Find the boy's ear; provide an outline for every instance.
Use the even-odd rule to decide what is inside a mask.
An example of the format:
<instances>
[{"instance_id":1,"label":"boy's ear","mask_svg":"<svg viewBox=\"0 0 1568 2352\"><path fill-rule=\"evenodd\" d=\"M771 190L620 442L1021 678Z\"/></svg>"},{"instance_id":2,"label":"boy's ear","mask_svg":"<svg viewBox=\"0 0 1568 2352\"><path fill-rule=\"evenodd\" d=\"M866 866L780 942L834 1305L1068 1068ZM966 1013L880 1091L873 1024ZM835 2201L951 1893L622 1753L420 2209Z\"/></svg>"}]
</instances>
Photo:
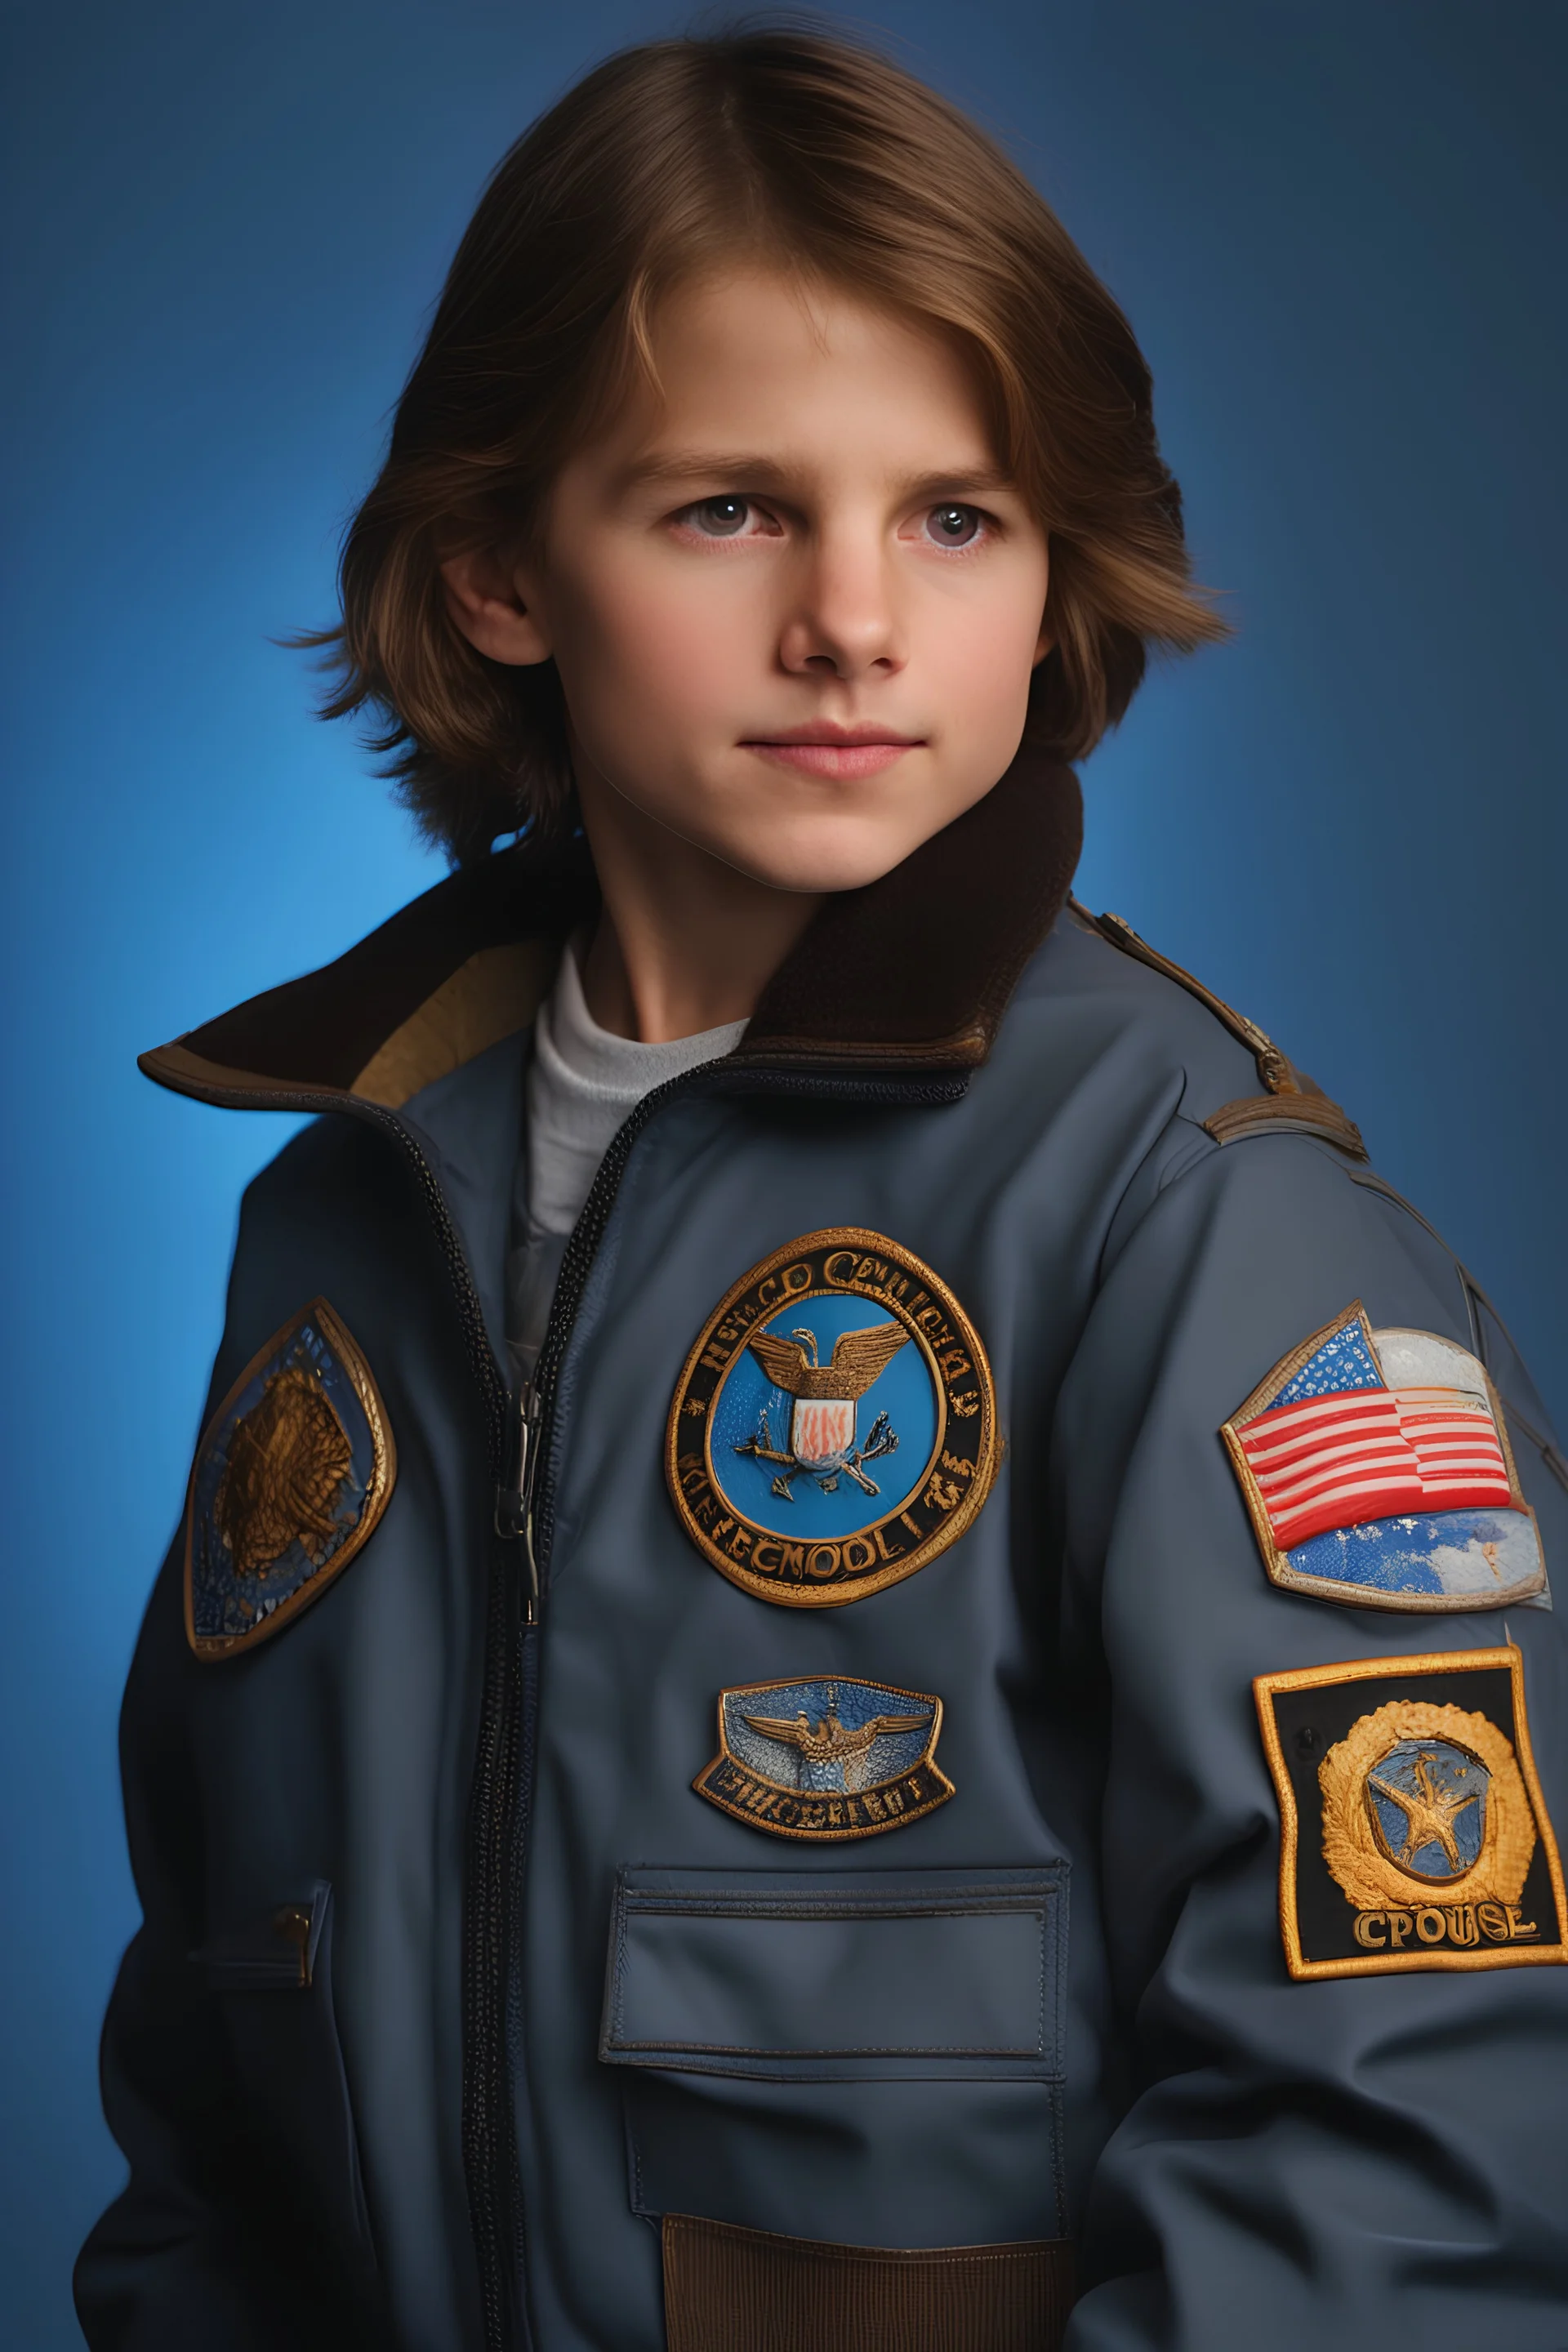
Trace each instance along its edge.
<instances>
[{"instance_id":1,"label":"boy's ear","mask_svg":"<svg viewBox=\"0 0 1568 2352\"><path fill-rule=\"evenodd\" d=\"M470 550L441 562L440 568L448 612L456 625L481 655L510 666L531 666L551 659L552 646L536 608L524 600L521 577L508 551L489 547Z\"/></svg>"}]
</instances>

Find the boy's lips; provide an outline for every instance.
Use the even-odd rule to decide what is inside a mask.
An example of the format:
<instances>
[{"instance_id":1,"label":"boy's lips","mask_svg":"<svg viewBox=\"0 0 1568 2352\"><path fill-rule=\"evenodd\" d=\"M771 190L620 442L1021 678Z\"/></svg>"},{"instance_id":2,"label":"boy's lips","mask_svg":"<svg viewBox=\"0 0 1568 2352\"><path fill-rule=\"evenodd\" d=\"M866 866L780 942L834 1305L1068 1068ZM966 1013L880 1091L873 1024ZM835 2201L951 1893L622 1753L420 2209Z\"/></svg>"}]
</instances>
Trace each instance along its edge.
<instances>
[{"instance_id":1,"label":"boy's lips","mask_svg":"<svg viewBox=\"0 0 1568 2352\"><path fill-rule=\"evenodd\" d=\"M742 748L795 769L830 777L855 779L872 775L892 764L909 750L919 747L923 740L881 726L838 727L827 722L816 722L772 735L743 740Z\"/></svg>"}]
</instances>

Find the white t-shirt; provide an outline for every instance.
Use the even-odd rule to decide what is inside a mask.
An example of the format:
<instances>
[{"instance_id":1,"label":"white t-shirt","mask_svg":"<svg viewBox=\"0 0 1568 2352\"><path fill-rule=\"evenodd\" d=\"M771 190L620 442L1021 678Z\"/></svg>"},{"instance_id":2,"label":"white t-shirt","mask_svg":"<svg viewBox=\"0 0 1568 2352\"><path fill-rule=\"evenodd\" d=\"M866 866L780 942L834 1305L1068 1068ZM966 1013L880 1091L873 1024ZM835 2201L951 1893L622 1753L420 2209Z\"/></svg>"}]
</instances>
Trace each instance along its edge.
<instances>
[{"instance_id":1,"label":"white t-shirt","mask_svg":"<svg viewBox=\"0 0 1568 2352\"><path fill-rule=\"evenodd\" d=\"M515 1380L529 1377L538 1355L565 1245L612 1139L646 1094L691 1068L726 1055L739 1043L746 1026L744 1020L656 1045L629 1040L601 1028L586 1007L574 940L563 954L553 989L535 1018L532 1057L526 1083L526 1136L509 1260L509 1346Z\"/></svg>"}]
</instances>

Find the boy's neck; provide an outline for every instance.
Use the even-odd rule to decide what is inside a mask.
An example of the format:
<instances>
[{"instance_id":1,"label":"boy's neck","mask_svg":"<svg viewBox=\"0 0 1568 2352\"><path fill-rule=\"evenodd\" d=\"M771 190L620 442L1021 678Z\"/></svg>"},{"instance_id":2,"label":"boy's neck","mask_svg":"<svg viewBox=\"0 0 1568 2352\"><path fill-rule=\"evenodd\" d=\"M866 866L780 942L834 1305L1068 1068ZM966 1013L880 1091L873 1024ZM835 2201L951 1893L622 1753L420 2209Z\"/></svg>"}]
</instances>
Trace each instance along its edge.
<instances>
[{"instance_id":1,"label":"boy's neck","mask_svg":"<svg viewBox=\"0 0 1568 2352\"><path fill-rule=\"evenodd\" d=\"M579 789L584 824L603 893L603 910L581 971L584 999L595 1022L613 1034L647 1043L663 1043L750 1018L769 980L795 947L821 903L820 894L787 893L748 877L653 820L579 763Z\"/></svg>"}]
</instances>

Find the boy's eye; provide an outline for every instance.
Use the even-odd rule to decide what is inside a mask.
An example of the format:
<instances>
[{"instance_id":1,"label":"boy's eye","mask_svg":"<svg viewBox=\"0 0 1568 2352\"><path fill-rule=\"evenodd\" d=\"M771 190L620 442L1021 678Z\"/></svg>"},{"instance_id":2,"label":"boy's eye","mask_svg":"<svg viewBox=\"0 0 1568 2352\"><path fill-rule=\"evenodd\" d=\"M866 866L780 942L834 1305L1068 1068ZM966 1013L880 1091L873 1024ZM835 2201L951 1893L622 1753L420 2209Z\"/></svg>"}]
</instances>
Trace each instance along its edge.
<instances>
[{"instance_id":1,"label":"boy's eye","mask_svg":"<svg viewBox=\"0 0 1568 2352\"><path fill-rule=\"evenodd\" d=\"M731 537L739 535L744 528L751 514L750 501L737 497L716 497L700 502L687 509L680 519L705 535L712 537Z\"/></svg>"},{"instance_id":2,"label":"boy's eye","mask_svg":"<svg viewBox=\"0 0 1568 2352\"><path fill-rule=\"evenodd\" d=\"M970 544L979 536L983 526L983 518L979 510L970 506L945 501L931 509L927 515L927 530L936 543L950 547L959 547Z\"/></svg>"}]
</instances>

